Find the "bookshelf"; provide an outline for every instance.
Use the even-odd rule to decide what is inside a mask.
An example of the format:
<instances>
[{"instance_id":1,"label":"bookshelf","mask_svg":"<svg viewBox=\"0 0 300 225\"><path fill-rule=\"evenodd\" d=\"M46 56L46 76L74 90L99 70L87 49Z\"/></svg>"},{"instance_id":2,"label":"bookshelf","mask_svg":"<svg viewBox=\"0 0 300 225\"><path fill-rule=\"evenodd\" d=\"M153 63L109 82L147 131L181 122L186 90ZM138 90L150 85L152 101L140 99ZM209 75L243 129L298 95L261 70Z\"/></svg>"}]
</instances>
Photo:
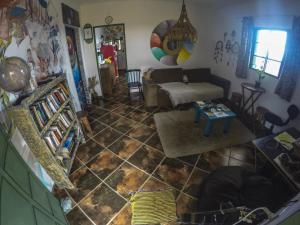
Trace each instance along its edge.
<instances>
[{"instance_id":1,"label":"bookshelf","mask_svg":"<svg viewBox=\"0 0 300 225\"><path fill-rule=\"evenodd\" d=\"M84 141L83 133L71 100L70 94L65 75L61 75L50 82L39 87L29 96L24 98L20 104L13 106L8 109L8 113L14 124L20 131L32 152L43 167L59 187L63 188L74 189L75 187L68 178L79 144Z\"/></svg>"}]
</instances>

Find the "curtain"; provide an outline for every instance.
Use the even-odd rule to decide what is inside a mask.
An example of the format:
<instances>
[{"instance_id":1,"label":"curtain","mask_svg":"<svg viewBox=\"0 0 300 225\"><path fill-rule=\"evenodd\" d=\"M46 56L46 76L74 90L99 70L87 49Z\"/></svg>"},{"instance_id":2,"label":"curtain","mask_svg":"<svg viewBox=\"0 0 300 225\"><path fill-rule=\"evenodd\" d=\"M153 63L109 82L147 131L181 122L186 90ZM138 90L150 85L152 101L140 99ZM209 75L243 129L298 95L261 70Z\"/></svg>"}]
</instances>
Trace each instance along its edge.
<instances>
[{"instance_id":1,"label":"curtain","mask_svg":"<svg viewBox=\"0 0 300 225\"><path fill-rule=\"evenodd\" d=\"M280 79L275 90L275 93L285 100L290 101L293 95L294 91L296 87L296 83L300 73L300 16L294 17L292 31L288 35L286 47L286 53L280 69Z\"/></svg>"},{"instance_id":2,"label":"curtain","mask_svg":"<svg viewBox=\"0 0 300 225\"><path fill-rule=\"evenodd\" d=\"M254 25L253 18L251 17L244 17L242 21L243 25L242 30L242 36L241 45L239 53L236 71L236 76L240 78L244 78L244 80L247 76L248 68L251 56L251 50L253 41L254 29Z\"/></svg>"}]
</instances>

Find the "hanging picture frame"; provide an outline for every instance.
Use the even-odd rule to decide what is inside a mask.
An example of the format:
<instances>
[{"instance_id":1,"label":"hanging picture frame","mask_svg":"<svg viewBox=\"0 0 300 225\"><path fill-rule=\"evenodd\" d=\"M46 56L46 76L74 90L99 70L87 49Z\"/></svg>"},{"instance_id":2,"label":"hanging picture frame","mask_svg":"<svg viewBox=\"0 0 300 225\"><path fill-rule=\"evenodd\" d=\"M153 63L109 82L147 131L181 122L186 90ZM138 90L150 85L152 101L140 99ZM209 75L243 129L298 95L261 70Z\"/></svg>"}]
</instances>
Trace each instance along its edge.
<instances>
[{"instance_id":1,"label":"hanging picture frame","mask_svg":"<svg viewBox=\"0 0 300 225\"><path fill-rule=\"evenodd\" d=\"M85 24L83 30L83 35L85 42L89 44L92 43L93 39L93 32L92 25L90 24Z\"/></svg>"}]
</instances>

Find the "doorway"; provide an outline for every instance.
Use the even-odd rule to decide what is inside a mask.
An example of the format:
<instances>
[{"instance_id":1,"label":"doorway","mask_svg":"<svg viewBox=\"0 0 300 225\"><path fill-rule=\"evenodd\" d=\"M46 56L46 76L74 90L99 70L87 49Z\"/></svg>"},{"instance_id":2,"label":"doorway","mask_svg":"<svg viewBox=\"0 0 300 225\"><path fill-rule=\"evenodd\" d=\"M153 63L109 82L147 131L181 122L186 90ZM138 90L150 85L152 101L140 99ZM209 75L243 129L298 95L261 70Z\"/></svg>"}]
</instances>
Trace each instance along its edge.
<instances>
[{"instance_id":1,"label":"doorway","mask_svg":"<svg viewBox=\"0 0 300 225\"><path fill-rule=\"evenodd\" d=\"M124 74L127 69L127 58L126 49L125 28L125 24L111 24L109 25L103 25L94 27L95 46L96 52L98 69L102 67L100 66L105 63L105 59L110 58L114 65L115 73L116 78L120 75Z\"/></svg>"}]
</instances>

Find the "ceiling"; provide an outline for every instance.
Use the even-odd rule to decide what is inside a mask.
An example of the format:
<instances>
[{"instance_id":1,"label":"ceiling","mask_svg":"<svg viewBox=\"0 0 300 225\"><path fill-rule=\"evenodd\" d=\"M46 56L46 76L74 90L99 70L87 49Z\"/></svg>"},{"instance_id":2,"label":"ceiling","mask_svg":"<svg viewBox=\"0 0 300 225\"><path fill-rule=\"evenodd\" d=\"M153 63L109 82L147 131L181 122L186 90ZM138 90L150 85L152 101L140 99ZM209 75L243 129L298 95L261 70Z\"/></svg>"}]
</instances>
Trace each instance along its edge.
<instances>
[{"instance_id":1,"label":"ceiling","mask_svg":"<svg viewBox=\"0 0 300 225\"><path fill-rule=\"evenodd\" d=\"M231 4L238 3L242 3L250 0L185 0L186 4L190 3L189 2L201 4L209 6L220 7L225 6ZM88 3L101 2L108 2L115 1L119 1L121 0L74 0L80 4ZM159 1L169 1L176 2L174 1L181 2L182 2L182 0L146 0L149 1L154 1L152 2ZM139 1L144 1L142 0L136 0ZM123 0L121 1L126 1L127 0Z\"/></svg>"}]
</instances>

